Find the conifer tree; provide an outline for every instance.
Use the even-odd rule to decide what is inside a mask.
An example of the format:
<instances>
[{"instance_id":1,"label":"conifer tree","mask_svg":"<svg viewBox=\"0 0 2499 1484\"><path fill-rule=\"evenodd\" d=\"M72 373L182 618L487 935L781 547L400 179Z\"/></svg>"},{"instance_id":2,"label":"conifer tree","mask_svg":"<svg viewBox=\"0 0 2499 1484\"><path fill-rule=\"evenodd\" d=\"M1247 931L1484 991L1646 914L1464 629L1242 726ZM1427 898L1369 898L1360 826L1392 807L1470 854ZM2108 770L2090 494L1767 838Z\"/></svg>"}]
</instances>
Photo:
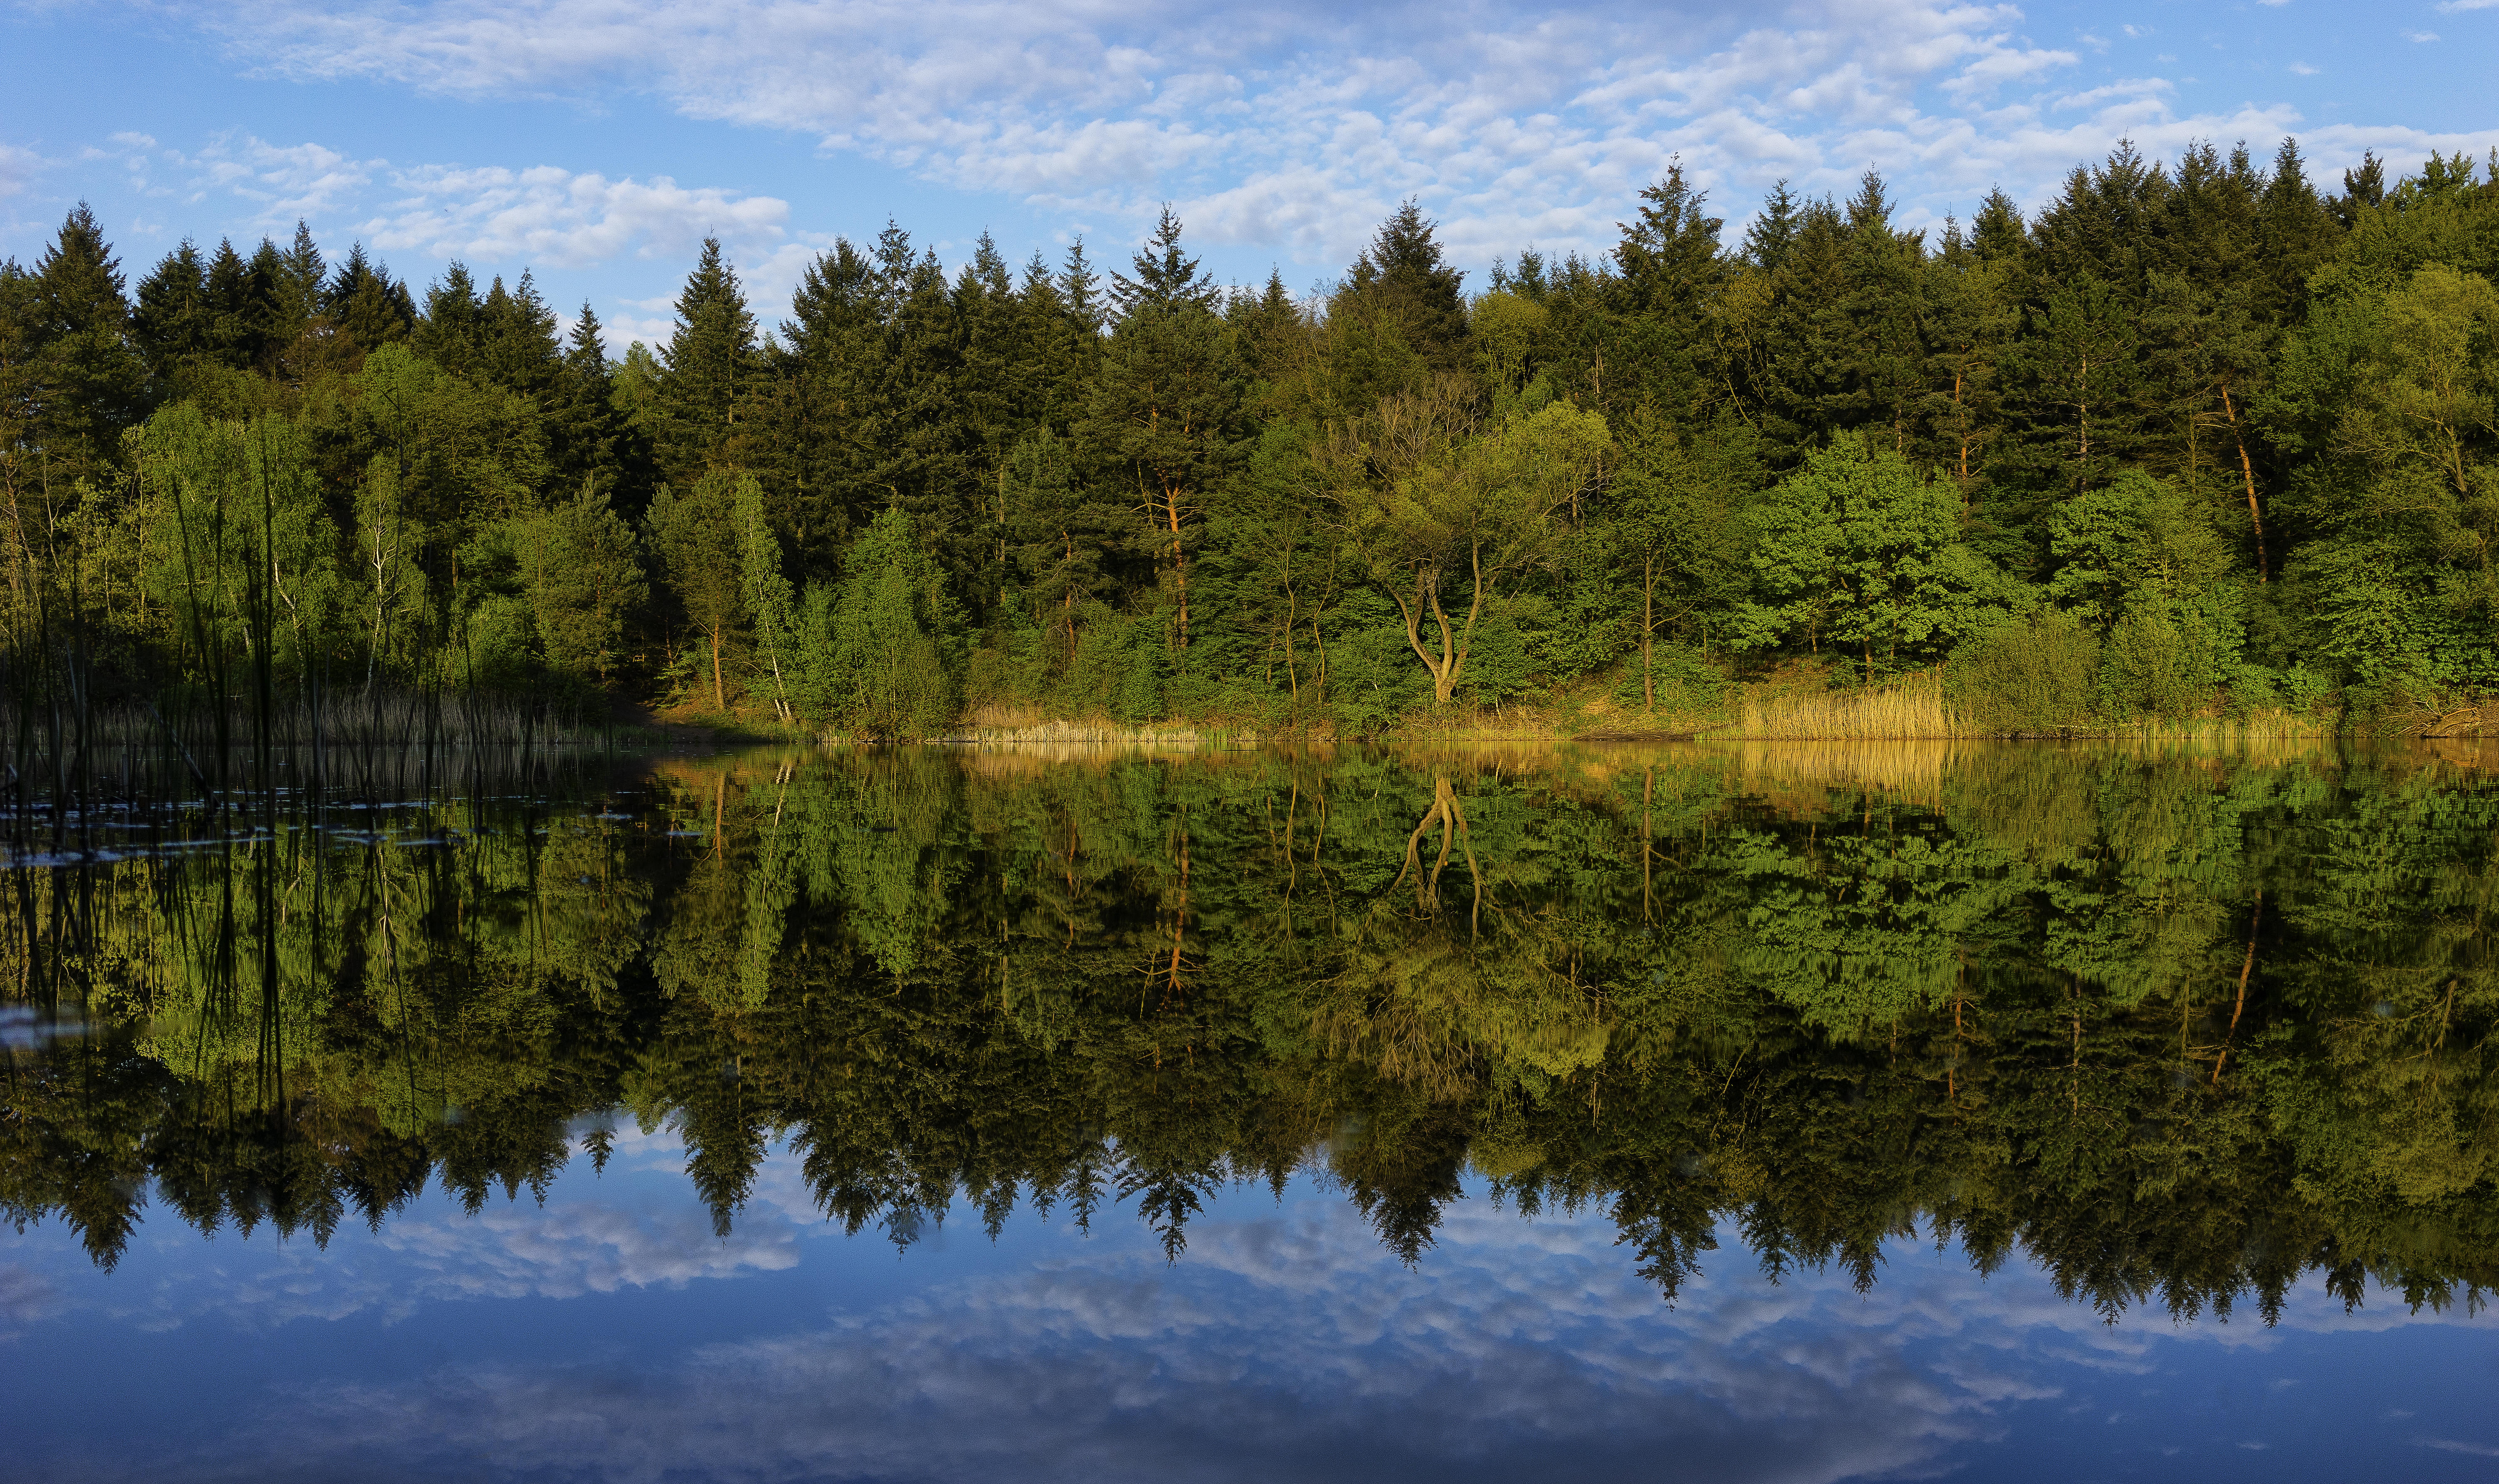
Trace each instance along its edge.
<instances>
[{"instance_id":1,"label":"conifer tree","mask_svg":"<svg viewBox=\"0 0 2499 1484\"><path fill-rule=\"evenodd\" d=\"M1134 260L1136 278L1119 277L1123 312L1105 345L1089 408L1077 433L1090 460L1105 479L1136 494L1162 577L1170 586L1176 616L1173 647L1185 651L1189 641L1189 559L1209 501L1237 459L1243 435L1244 377L1226 328L1211 307L1214 291L1180 249L1180 222L1166 210L1154 236Z\"/></svg>"},{"instance_id":2,"label":"conifer tree","mask_svg":"<svg viewBox=\"0 0 2499 1484\"><path fill-rule=\"evenodd\" d=\"M358 347L367 350L406 339L414 328L416 315L406 285L391 279L386 266L370 261L360 242L353 244L324 291L324 311L333 325Z\"/></svg>"},{"instance_id":3,"label":"conifer tree","mask_svg":"<svg viewBox=\"0 0 2499 1484\"><path fill-rule=\"evenodd\" d=\"M90 210L82 203L70 211L35 272L33 379L42 390L33 435L49 468L49 475L64 491L75 478L102 479L118 465L120 435L142 412L147 370L130 337L130 311L117 264Z\"/></svg>"},{"instance_id":4,"label":"conifer tree","mask_svg":"<svg viewBox=\"0 0 2499 1484\"><path fill-rule=\"evenodd\" d=\"M1747 262L1766 273L1775 272L1781 265L1799 228L1803 203L1794 194L1786 177L1776 181L1746 231L1742 251Z\"/></svg>"},{"instance_id":5,"label":"conifer tree","mask_svg":"<svg viewBox=\"0 0 2499 1484\"><path fill-rule=\"evenodd\" d=\"M237 370L258 367L268 346L276 317L274 283L259 255L247 261L235 249L230 240L224 240L210 263L207 281L209 302L213 318L213 342L220 363ZM274 250L263 244L265 254L274 260Z\"/></svg>"},{"instance_id":6,"label":"conifer tree","mask_svg":"<svg viewBox=\"0 0 2499 1484\"><path fill-rule=\"evenodd\" d=\"M757 331L740 283L717 238L705 238L697 266L676 303L676 331L660 355L664 370L656 390L652 435L660 472L670 481L692 481L704 469L733 466L742 454L741 405L758 368Z\"/></svg>"},{"instance_id":7,"label":"conifer tree","mask_svg":"<svg viewBox=\"0 0 2499 1484\"><path fill-rule=\"evenodd\" d=\"M524 397L542 408L547 406L562 372L563 353L555 315L536 290L533 274L525 271L513 289L506 291L499 275L493 283L479 312L479 337L471 374L477 379Z\"/></svg>"},{"instance_id":8,"label":"conifer tree","mask_svg":"<svg viewBox=\"0 0 2499 1484\"><path fill-rule=\"evenodd\" d=\"M412 333L413 348L444 370L463 376L475 372L487 334L482 304L468 267L456 257L446 265L442 277L428 288L424 314Z\"/></svg>"},{"instance_id":9,"label":"conifer tree","mask_svg":"<svg viewBox=\"0 0 2499 1484\"><path fill-rule=\"evenodd\" d=\"M775 527L793 543L793 558L803 572L830 572L836 567L841 544L888 496L876 483L882 460L875 439L879 417L887 299L878 267L845 238L805 267L793 299L793 318L782 322L767 400L758 406L758 467L771 472Z\"/></svg>"},{"instance_id":10,"label":"conifer tree","mask_svg":"<svg viewBox=\"0 0 2499 1484\"><path fill-rule=\"evenodd\" d=\"M1198 260L1185 256L1182 249L1182 223L1166 203L1147 244L1131 259L1135 277L1113 272L1110 296L1118 316L1123 318L1142 312L1192 307L1211 310L1217 305L1221 293L1210 277L1201 272Z\"/></svg>"},{"instance_id":11,"label":"conifer tree","mask_svg":"<svg viewBox=\"0 0 2499 1484\"><path fill-rule=\"evenodd\" d=\"M574 325L550 396L545 420L550 444L549 455L558 490L592 488L612 502L627 519L636 516L647 500L648 454L618 402L614 375L602 345L600 321L586 301Z\"/></svg>"},{"instance_id":12,"label":"conifer tree","mask_svg":"<svg viewBox=\"0 0 2499 1484\"><path fill-rule=\"evenodd\" d=\"M181 369L213 355L216 346L215 316L209 298L207 262L187 238L138 285L131 331L158 396L169 395Z\"/></svg>"}]
</instances>

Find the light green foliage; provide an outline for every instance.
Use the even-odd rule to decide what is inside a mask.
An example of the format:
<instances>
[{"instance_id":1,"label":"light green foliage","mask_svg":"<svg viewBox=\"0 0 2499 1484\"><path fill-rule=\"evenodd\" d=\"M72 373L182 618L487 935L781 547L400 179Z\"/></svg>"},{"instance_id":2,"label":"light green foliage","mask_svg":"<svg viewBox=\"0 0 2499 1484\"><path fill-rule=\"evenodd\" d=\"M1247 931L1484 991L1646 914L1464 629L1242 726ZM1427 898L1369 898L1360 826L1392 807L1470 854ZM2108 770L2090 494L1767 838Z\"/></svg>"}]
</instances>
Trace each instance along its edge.
<instances>
[{"instance_id":1,"label":"light green foliage","mask_svg":"<svg viewBox=\"0 0 2499 1484\"><path fill-rule=\"evenodd\" d=\"M1644 709L1655 710L1657 684L1656 637L1689 632L1713 608L1723 607L1741 588L1745 532L1737 517L1737 486L1730 468L1704 461L1663 428L1641 427L1608 487L1609 513L1602 532L1615 552L1608 577L1639 606L1628 614L1639 656L1640 699Z\"/></svg>"},{"instance_id":2,"label":"light green foliage","mask_svg":"<svg viewBox=\"0 0 2499 1484\"><path fill-rule=\"evenodd\" d=\"M404 344L389 344L371 353L337 407L318 412L361 463L386 460L397 484L396 500L419 529L454 540L525 511L549 471L537 415L525 399L453 376Z\"/></svg>"},{"instance_id":3,"label":"light green foliage","mask_svg":"<svg viewBox=\"0 0 2499 1484\"><path fill-rule=\"evenodd\" d=\"M2101 647L2098 636L2070 614L2055 608L2039 608L2025 616L2007 615L1984 629L1955 652L1946 669L1947 696L1967 726L1993 734L2085 727L2095 718Z\"/></svg>"},{"instance_id":4,"label":"light green foliage","mask_svg":"<svg viewBox=\"0 0 2499 1484\"><path fill-rule=\"evenodd\" d=\"M1503 758L1363 750L1051 759L886 748L663 760L641 819L615 822L616 795L553 810L488 799L389 821L437 844L365 847L341 831L26 877L20 932L0 938L0 982L17 983L31 950L92 973L89 1036L19 1052L0 1121L0 1215L71 1221L102 1263L121 1253L146 1201L206 1230L271 1221L320 1241L347 1211L379 1222L435 1181L474 1205L544 1187L615 1105L681 1134L691 1184L728 1231L776 1140L800 1153L809 1194L848 1227L886 1223L896 1241L967 1208L993 1229L1027 1200L1098 1220L1125 1201L1177 1254L1190 1214L1226 1182L1324 1171L1398 1255L1423 1259L1470 1168L1520 1210L1597 1210L1670 1295L1734 1229L1752 1262L1839 1264L1871 1284L1907 1210L1986 1268L2020 1251L2102 1311L2276 1308L2303 1282L2351 1301L2381 1282L2421 1305L2472 1300L2499 1247L2499 997L2483 924L2499 905L2499 794L2470 772L2410 755L2238 759L2202 752L2021 745L1914 754L1618 749ZM315 1111L340 1137L271 1139L279 1110Z\"/></svg>"},{"instance_id":5,"label":"light green foliage","mask_svg":"<svg viewBox=\"0 0 2499 1484\"><path fill-rule=\"evenodd\" d=\"M648 588L633 529L610 508L606 494L585 483L585 489L571 500L551 506L534 519L525 551L531 607L547 662L561 673L604 682L619 654L629 620L647 601Z\"/></svg>"},{"instance_id":6,"label":"light green foliage","mask_svg":"<svg viewBox=\"0 0 2499 1484\"><path fill-rule=\"evenodd\" d=\"M939 569L915 541L912 519L898 509L879 515L849 551L846 573L836 590L811 590L806 615L807 689L813 713L847 735L879 740L914 739L941 733L955 717L957 623Z\"/></svg>"},{"instance_id":7,"label":"light green foliage","mask_svg":"<svg viewBox=\"0 0 2499 1484\"><path fill-rule=\"evenodd\" d=\"M736 518L737 475L721 471L704 472L682 492L664 486L655 497L648 517L649 540L664 565L668 589L690 624L707 646L711 695L716 708L725 711L729 704L725 673L725 654L749 617L742 574L740 531Z\"/></svg>"},{"instance_id":8,"label":"light green foliage","mask_svg":"<svg viewBox=\"0 0 2499 1484\"><path fill-rule=\"evenodd\" d=\"M201 671L200 640L177 635L146 500L126 495L146 417L182 405L214 423L291 418L320 507L338 527L318 616L287 611L288 577L271 577L279 671L329 659L379 685L462 686L485 671L789 721L809 706L791 682L809 590L830 625L852 547L884 509L900 508L940 574L974 712L1376 730L1452 702L1568 712L1592 681L1656 708L1662 645L1750 684L1784 661L1842 658L1866 681L1961 659L1996 677L1959 696L2037 694L2076 648L2061 628L2025 630L2057 652L2013 661L2031 582L2101 644L2093 703L2124 722L2291 705L2466 726L2499 682L2499 197L2482 162L2439 155L2407 174L2370 162L2322 192L2288 141L2268 158L2196 145L2162 162L2123 145L2027 213L2001 192L1939 233L1901 230L1886 183L1869 173L1842 202L1776 187L1739 244L1678 167L1640 191L1606 251L1508 256L1474 296L1416 202L1395 210L1323 300L1217 285L1185 252L1172 213L1107 282L1081 246L1017 273L986 238L955 269L896 226L805 268L784 320L752 304L722 243L704 242L663 353L633 344L612 368L594 314L563 340L532 278L486 283L456 263L417 293L360 249L326 257L310 238L178 249L126 278L91 212L72 210L36 268L0 267L0 627L47 656L84 633L104 695ZM572 504L586 482L643 542L651 582L638 588L610 519Z\"/></svg>"},{"instance_id":9,"label":"light green foliage","mask_svg":"<svg viewBox=\"0 0 2499 1484\"><path fill-rule=\"evenodd\" d=\"M1549 392L1534 374L1533 357L1551 321L1550 311L1543 305L1517 293L1497 290L1477 298L1470 306L1469 324L1481 375L1504 411L1512 403L1539 403Z\"/></svg>"},{"instance_id":10,"label":"light green foliage","mask_svg":"<svg viewBox=\"0 0 2499 1484\"><path fill-rule=\"evenodd\" d=\"M760 667L767 682L775 712L785 723L795 719L793 702L797 656L798 611L795 592L782 569L782 549L767 521L761 485L752 476L742 476L736 482L732 503L738 537L740 589L747 613L751 616Z\"/></svg>"},{"instance_id":11,"label":"light green foliage","mask_svg":"<svg viewBox=\"0 0 2499 1484\"><path fill-rule=\"evenodd\" d=\"M1802 468L1774 487L1755 512L1751 559L1758 595L1735 615L1735 638L1741 647L1760 649L1801 638L1817 653L1824 644L1857 653L1870 681L1879 648L1886 668L1938 655L2017 602L2017 590L1987 561L1959 541L1959 497L1940 481L1920 478L1900 455L1851 439L1808 457Z\"/></svg>"},{"instance_id":12,"label":"light green foliage","mask_svg":"<svg viewBox=\"0 0 2499 1484\"><path fill-rule=\"evenodd\" d=\"M1398 605L1409 646L1430 673L1435 699L1445 705L1465 676L1477 626L1503 580L1544 561L1557 520L1598 478L1611 443L1602 416L1560 403L1477 431L1464 404L1462 389L1444 379L1418 394L1399 394L1382 402L1377 413L1326 449L1322 468L1334 486L1347 536L1371 577ZM1453 620L1443 594L1463 584L1468 597L1463 615ZM1436 644L1428 645L1421 629L1427 619L1437 628Z\"/></svg>"},{"instance_id":13,"label":"light green foliage","mask_svg":"<svg viewBox=\"0 0 2499 1484\"><path fill-rule=\"evenodd\" d=\"M2191 507L2177 487L2130 470L2109 485L2066 500L2049 518L2053 555L2059 565L2045 592L2049 599L2105 639L2097 686L2101 710L2114 720L2130 721L2141 715L2175 719L2204 709L2236 666L2243 638L2247 590L2234 576L2234 556L2206 512Z\"/></svg>"},{"instance_id":14,"label":"light green foliage","mask_svg":"<svg viewBox=\"0 0 2499 1484\"><path fill-rule=\"evenodd\" d=\"M305 437L293 419L269 413L246 422L211 419L189 404L178 404L150 420L135 440L146 513L145 571L149 590L167 609L171 634L200 671L211 671L265 647L265 658L280 671L299 676L327 646L347 595L338 560L338 533L326 511Z\"/></svg>"}]
</instances>

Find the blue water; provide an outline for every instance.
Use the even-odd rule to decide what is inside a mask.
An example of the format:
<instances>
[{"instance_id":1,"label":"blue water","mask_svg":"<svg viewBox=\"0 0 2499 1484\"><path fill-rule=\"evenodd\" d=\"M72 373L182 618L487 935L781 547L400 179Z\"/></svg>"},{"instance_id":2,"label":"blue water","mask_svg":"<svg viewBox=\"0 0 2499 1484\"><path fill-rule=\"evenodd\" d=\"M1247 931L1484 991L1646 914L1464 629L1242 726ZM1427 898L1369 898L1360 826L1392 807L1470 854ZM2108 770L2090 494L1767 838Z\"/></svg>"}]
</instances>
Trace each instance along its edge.
<instances>
[{"instance_id":1,"label":"blue water","mask_svg":"<svg viewBox=\"0 0 2499 1484\"><path fill-rule=\"evenodd\" d=\"M0 1367L10 1417L3 1471L26 1479L1075 1480L1836 1479L2490 1479L2499 1471L2499 1318L2411 1310L2387 1293L2350 1313L2312 1280L2271 1328L2254 1313L2175 1321L2149 1306L2109 1324L2019 1260L1983 1276L1958 1252L1897 1241L1867 1293L1835 1271L1767 1277L1731 1231L1671 1308L1639 1275L1603 1211L1521 1218L1473 1182L1414 1269L1386 1252L1351 1202L1310 1181L1228 1191L1195 1220L1177 1263L1128 1207L1097 1211L1088 1232L1020 1210L992 1241L963 1207L901 1250L881 1231L846 1237L813 1209L793 1154L774 1152L730 1237L715 1237L673 1135L625 1132L603 1174L577 1156L540 1202L498 1198L472 1216L433 1189L374 1233L349 1217L328 1243L197 1231L154 1207L114 1272L100 1272L57 1221L0 1236Z\"/></svg>"}]
</instances>

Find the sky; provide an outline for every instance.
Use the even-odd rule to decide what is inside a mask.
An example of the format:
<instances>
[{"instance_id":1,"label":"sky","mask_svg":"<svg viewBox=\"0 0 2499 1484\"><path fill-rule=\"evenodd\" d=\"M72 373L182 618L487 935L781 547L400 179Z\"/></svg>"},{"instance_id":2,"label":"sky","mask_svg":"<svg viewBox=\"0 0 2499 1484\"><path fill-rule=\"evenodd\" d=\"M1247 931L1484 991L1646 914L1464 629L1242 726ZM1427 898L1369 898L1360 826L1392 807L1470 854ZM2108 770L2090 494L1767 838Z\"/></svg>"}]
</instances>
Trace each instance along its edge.
<instances>
[{"instance_id":1,"label":"sky","mask_svg":"<svg viewBox=\"0 0 2499 1484\"><path fill-rule=\"evenodd\" d=\"M2499 0L2147 0L2013 6L1940 0L1599 3L1045 0L333 0L0 1L0 255L32 262L76 201L90 202L133 279L181 240L285 238L302 218L334 255L359 240L421 291L456 257L481 276L530 272L559 309L593 304L614 342L665 339L673 297L706 233L720 236L770 325L806 262L839 237L869 241L891 220L957 266L986 229L1011 261L1059 257L1080 235L1098 263L1121 265L1167 202L1220 279L1314 289L1341 274L1383 217L1409 198L1432 217L1472 288L1498 258L1606 250L1643 187L1678 158L1736 236L1773 181L1844 198L1869 167L1884 174L1908 227L1966 216L1995 186L2032 208L2123 139L2163 159L2193 141L2248 142L2261 157L2294 135L2322 184L2370 149L2408 169L2427 154L2499 146L2499 108L2485 76L2499 46Z\"/></svg>"}]
</instances>

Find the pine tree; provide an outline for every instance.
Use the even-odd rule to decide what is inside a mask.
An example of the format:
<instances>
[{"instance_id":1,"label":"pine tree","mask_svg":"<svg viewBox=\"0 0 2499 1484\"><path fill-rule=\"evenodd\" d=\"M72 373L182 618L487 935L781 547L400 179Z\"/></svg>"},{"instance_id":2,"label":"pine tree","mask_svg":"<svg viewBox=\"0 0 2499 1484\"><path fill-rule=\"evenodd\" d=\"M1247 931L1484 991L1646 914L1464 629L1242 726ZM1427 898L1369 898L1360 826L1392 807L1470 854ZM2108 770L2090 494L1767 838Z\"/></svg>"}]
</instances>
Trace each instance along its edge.
<instances>
[{"instance_id":1,"label":"pine tree","mask_svg":"<svg viewBox=\"0 0 2499 1484\"><path fill-rule=\"evenodd\" d=\"M660 472L670 481L689 481L707 468L735 466L742 453L741 405L758 368L757 329L740 284L717 238L705 238L698 264L676 303L676 331L660 356L665 370L655 397L653 437Z\"/></svg>"},{"instance_id":2,"label":"pine tree","mask_svg":"<svg viewBox=\"0 0 2499 1484\"><path fill-rule=\"evenodd\" d=\"M1784 177L1774 184L1746 232L1742 252L1745 260L1764 272L1775 272L1782 264L1799 229L1803 204L1793 192Z\"/></svg>"},{"instance_id":3,"label":"pine tree","mask_svg":"<svg viewBox=\"0 0 2499 1484\"><path fill-rule=\"evenodd\" d=\"M413 348L444 370L463 376L474 374L487 333L483 308L471 274L464 262L454 257L446 266L443 276L427 290L424 315L412 333Z\"/></svg>"},{"instance_id":4,"label":"pine tree","mask_svg":"<svg viewBox=\"0 0 2499 1484\"><path fill-rule=\"evenodd\" d=\"M207 262L188 239L167 255L138 288L131 329L158 397L170 396L179 371L188 365L215 354L215 315L209 297Z\"/></svg>"},{"instance_id":5,"label":"pine tree","mask_svg":"<svg viewBox=\"0 0 2499 1484\"><path fill-rule=\"evenodd\" d=\"M391 280L386 266L370 261L360 242L356 242L326 286L323 298L324 311L332 324L357 347L367 350L407 339L417 318L406 285Z\"/></svg>"},{"instance_id":6,"label":"pine tree","mask_svg":"<svg viewBox=\"0 0 2499 1484\"><path fill-rule=\"evenodd\" d=\"M120 436L143 412L147 370L130 337L130 313L118 266L89 209L82 203L72 210L35 271L33 371L41 405L33 432L55 482L64 489L77 478L104 479L118 464Z\"/></svg>"},{"instance_id":7,"label":"pine tree","mask_svg":"<svg viewBox=\"0 0 2499 1484\"><path fill-rule=\"evenodd\" d=\"M1125 318L1141 312L1167 310L1186 306L1212 310L1219 301L1219 289L1200 269L1198 260L1185 256L1181 247L1182 223L1166 203L1147 244L1131 259L1135 277L1113 272L1111 296L1118 317Z\"/></svg>"}]
</instances>

